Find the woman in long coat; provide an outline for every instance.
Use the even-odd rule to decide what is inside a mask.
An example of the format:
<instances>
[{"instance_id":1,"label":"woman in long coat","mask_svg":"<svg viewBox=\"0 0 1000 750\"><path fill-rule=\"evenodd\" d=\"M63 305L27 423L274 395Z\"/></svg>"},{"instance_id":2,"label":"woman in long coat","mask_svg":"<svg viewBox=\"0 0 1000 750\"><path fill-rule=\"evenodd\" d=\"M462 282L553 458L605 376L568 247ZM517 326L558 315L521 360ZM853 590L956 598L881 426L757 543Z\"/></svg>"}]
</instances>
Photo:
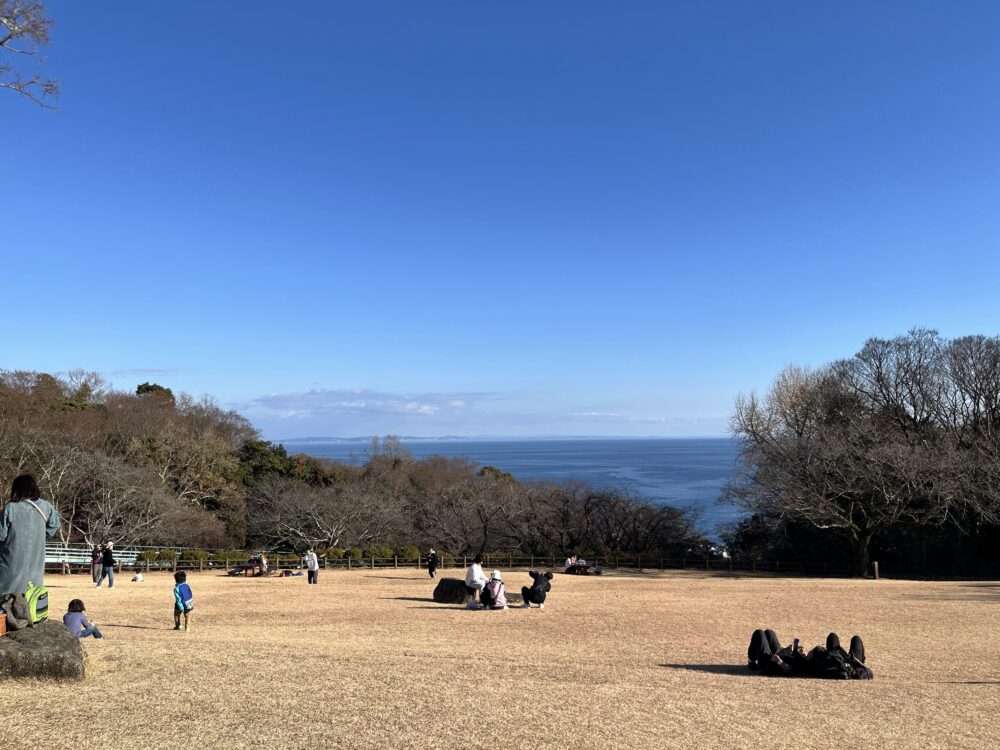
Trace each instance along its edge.
<instances>
[{"instance_id":1,"label":"woman in long coat","mask_svg":"<svg viewBox=\"0 0 1000 750\"><path fill-rule=\"evenodd\" d=\"M25 593L29 581L39 586L43 585L46 538L54 536L61 526L57 512L47 501L40 499L40 491L33 477L29 475L21 475L15 479L11 487L10 500L4 507L0 519L0 593Z\"/></svg>"}]
</instances>

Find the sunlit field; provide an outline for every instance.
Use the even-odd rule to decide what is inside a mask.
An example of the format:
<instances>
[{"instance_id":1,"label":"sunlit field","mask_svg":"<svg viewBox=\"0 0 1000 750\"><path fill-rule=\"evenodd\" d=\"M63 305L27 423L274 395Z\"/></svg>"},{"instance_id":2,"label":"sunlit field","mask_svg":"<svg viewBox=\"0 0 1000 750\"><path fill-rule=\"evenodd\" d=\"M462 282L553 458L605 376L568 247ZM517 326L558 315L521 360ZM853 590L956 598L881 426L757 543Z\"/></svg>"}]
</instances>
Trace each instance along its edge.
<instances>
[{"instance_id":1,"label":"sunlit field","mask_svg":"<svg viewBox=\"0 0 1000 750\"><path fill-rule=\"evenodd\" d=\"M5 736L80 748L574 748L1000 748L1000 583L864 581L706 576L692 573L556 577L546 609L475 612L433 603L425 571L410 570L322 571L318 587L300 578L234 579L207 573L189 576L197 605L191 633L172 631L172 576L152 573L140 584L121 575L114 589L96 591L86 576L48 577L54 615L61 616L69 599L80 596L107 639L87 642L88 672L85 682L0 681ZM829 631L864 636L873 682L842 682L759 677L745 668L745 645L754 627L774 627L782 641L822 642ZM506 572L510 593L529 582L525 571Z\"/></svg>"}]
</instances>

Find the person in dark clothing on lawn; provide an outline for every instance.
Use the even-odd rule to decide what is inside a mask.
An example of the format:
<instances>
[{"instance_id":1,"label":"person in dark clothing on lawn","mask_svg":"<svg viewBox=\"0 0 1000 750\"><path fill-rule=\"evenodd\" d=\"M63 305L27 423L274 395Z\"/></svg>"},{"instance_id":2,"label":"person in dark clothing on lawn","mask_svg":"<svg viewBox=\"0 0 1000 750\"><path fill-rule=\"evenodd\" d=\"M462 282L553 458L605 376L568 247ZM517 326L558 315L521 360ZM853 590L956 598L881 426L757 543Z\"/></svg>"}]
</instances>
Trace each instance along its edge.
<instances>
[{"instance_id":1,"label":"person in dark clothing on lawn","mask_svg":"<svg viewBox=\"0 0 1000 750\"><path fill-rule=\"evenodd\" d=\"M102 548L102 561L101 559L102 570L101 574L97 581L95 588L99 588L105 577L109 580L109 589L113 587L114 583L114 568L115 562L113 554L113 543L109 542Z\"/></svg>"},{"instance_id":2,"label":"person in dark clothing on lawn","mask_svg":"<svg viewBox=\"0 0 1000 750\"><path fill-rule=\"evenodd\" d=\"M438 565L438 555L432 547L429 552L427 562L429 577L434 578L436 577L436 572Z\"/></svg>"},{"instance_id":3,"label":"person in dark clothing on lawn","mask_svg":"<svg viewBox=\"0 0 1000 750\"><path fill-rule=\"evenodd\" d=\"M845 652L840 645L839 639L834 632L827 637L827 647L816 646L807 655L801 646L781 646L774 631L757 629L752 635L748 650L748 668L770 675L809 677L835 679L872 679L873 673L864 664L864 645L859 635L852 638L850 652Z\"/></svg>"},{"instance_id":4,"label":"person in dark clothing on lawn","mask_svg":"<svg viewBox=\"0 0 1000 750\"><path fill-rule=\"evenodd\" d=\"M528 608L532 604L538 604L540 608L544 608L544 604L547 594L551 589L551 580L553 576L551 572L547 572L529 571L529 576L533 579L532 587L523 586L521 590L523 602L522 606Z\"/></svg>"}]
</instances>

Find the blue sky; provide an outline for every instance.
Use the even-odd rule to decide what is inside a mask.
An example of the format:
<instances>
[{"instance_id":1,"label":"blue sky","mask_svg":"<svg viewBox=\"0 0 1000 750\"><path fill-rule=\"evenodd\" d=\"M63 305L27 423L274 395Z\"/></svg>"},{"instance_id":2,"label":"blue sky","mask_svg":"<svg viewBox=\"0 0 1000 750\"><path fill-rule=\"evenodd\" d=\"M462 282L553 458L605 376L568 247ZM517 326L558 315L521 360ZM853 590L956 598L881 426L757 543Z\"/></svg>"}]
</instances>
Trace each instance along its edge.
<instances>
[{"instance_id":1,"label":"blue sky","mask_svg":"<svg viewBox=\"0 0 1000 750\"><path fill-rule=\"evenodd\" d=\"M6 285L1 367L49 371L98 370L123 389L149 379L242 410L270 439L314 435L722 435L736 394L767 386L788 363L817 365L855 352L867 337L897 335L918 324L951 335L999 332L996 281L1000 267L1000 52L998 3L606 2L344 2L82 3L48 0L55 25L45 67L64 89L54 113L0 90L0 128L4 149L2 256Z\"/></svg>"}]
</instances>

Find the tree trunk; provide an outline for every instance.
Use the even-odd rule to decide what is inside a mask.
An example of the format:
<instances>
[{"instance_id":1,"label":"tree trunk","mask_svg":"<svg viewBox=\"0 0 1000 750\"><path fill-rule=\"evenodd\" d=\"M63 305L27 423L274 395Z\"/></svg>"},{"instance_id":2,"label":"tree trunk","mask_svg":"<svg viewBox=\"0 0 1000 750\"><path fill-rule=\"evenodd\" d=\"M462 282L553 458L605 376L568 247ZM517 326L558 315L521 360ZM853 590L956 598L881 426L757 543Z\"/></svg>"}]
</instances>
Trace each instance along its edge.
<instances>
[{"instance_id":1,"label":"tree trunk","mask_svg":"<svg viewBox=\"0 0 1000 750\"><path fill-rule=\"evenodd\" d=\"M853 574L860 577L864 577L867 575L869 563L869 546L873 533L869 531L857 532L851 535L853 567Z\"/></svg>"}]
</instances>

